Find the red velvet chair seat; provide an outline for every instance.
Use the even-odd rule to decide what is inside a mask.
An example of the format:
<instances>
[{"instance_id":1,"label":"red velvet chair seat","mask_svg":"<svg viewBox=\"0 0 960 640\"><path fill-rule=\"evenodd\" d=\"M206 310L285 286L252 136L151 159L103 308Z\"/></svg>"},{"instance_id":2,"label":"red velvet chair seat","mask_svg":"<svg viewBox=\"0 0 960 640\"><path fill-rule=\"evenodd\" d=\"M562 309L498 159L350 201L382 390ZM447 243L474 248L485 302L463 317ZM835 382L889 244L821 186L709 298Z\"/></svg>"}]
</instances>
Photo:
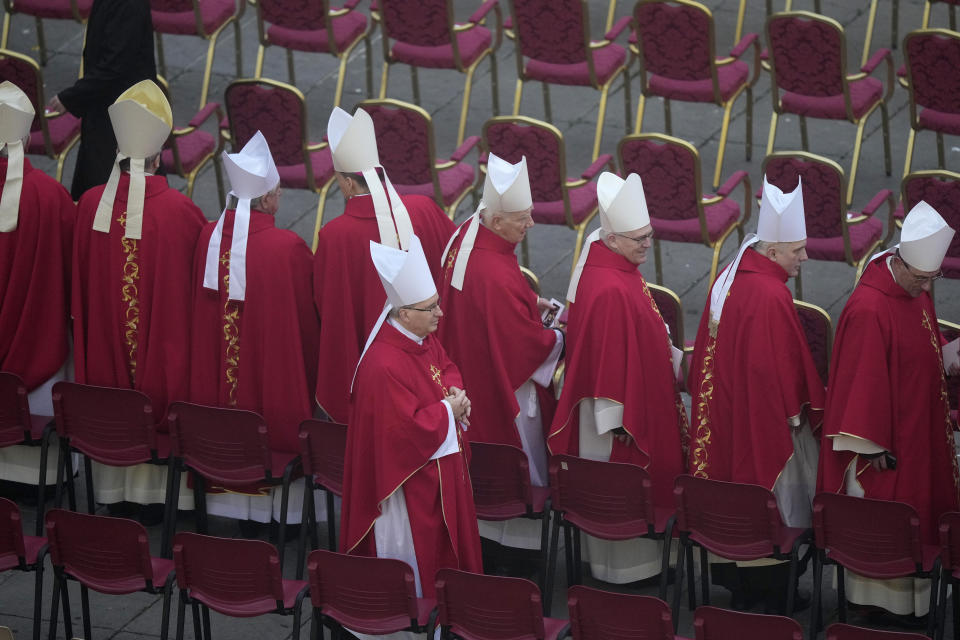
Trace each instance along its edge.
<instances>
[{"instance_id":1,"label":"red velvet chair seat","mask_svg":"<svg viewBox=\"0 0 960 640\"><path fill-rule=\"evenodd\" d=\"M960 135L960 113L950 113L928 108L923 108L919 110L918 119L921 128L952 135Z\"/></svg>"},{"instance_id":2,"label":"red velvet chair seat","mask_svg":"<svg viewBox=\"0 0 960 640\"><path fill-rule=\"evenodd\" d=\"M428 68L455 69L451 44L447 44L435 46L426 46L414 45L397 41L392 47L391 54L395 61L419 67ZM456 32L461 62L466 67L472 65L486 49L490 48L492 41L492 35L490 30L480 25L465 31Z\"/></svg>"},{"instance_id":3,"label":"red velvet chair seat","mask_svg":"<svg viewBox=\"0 0 960 640\"><path fill-rule=\"evenodd\" d=\"M527 62L525 72L530 79L553 84L580 86L589 86L591 83L588 66L586 61L573 64L562 64L550 63L532 59ZM627 52L625 48L616 44L611 44L601 48L590 50L594 57L594 67L598 84L602 85L607 83L620 66L624 64Z\"/></svg>"},{"instance_id":4,"label":"red velvet chair seat","mask_svg":"<svg viewBox=\"0 0 960 640\"><path fill-rule=\"evenodd\" d=\"M328 38L326 29L312 30L293 29L272 24L267 30L267 35L271 43L284 48L300 51L324 53L330 53ZM332 19L332 24L336 46L341 51L345 49L365 32L367 25L367 18L360 12L352 11L342 16Z\"/></svg>"},{"instance_id":5,"label":"red velvet chair seat","mask_svg":"<svg viewBox=\"0 0 960 640\"><path fill-rule=\"evenodd\" d=\"M80 132L80 120L69 113L65 113L57 117L46 120L54 153L59 155L67 146ZM38 129L31 132L27 150L27 154L46 154L42 131Z\"/></svg>"},{"instance_id":6,"label":"red velvet chair seat","mask_svg":"<svg viewBox=\"0 0 960 640\"><path fill-rule=\"evenodd\" d=\"M575 224L579 224L593 212L597 206L596 185L592 184L588 184L568 190L572 218ZM539 224L555 224L562 225L567 224L562 200L534 202L532 215L535 222Z\"/></svg>"},{"instance_id":7,"label":"red velvet chair seat","mask_svg":"<svg viewBox=\"0 0 960 640\"><path fill-rule=\"evenodd\" d=\"M849 234L852 254L855 261L859 261L877 240L881 239L883 231L883 223L879 220L871 218L849 227ZM845 257L843 239L842 235L826 238L808 237L806 249L809 258L819 260L844 261Z\"/></svg>"},{"instance_id":8,"label":"red velvet chair seat","mask_svg":"<svg viewBox=\"0 0 960 640\"><path fill-rule=\"evenodd\" d=\"M699 219L695 217L684 219L662 219L651 216L651 222L659 239L668 241L689 242L702 242ZM740 207L736 202L730 199L725 199L717 203L704 207L704 214L706 218L709 237L712 243L719 239L727 229L736 223L740 215Z\"/></svg>"},{"instance_id":9,"label":"red velvet chair seat","mask_svg":"<svg viewBox=\"0 0 960 640\"><path fill-rule=\"evenodd\" d=\"M178 138L176 142L182 167L187 174L194 169L202 159L212 152L216 147L216 140L214 136L206 131L197 130L189 134ZM170 170L174 167L173 151L165 148L162 153L162 164Z\"/></svg>"},{"instance_id":10,"label":"red velvet chair seat","mask_svg":"<svg viewBox=\"0 0 960 640\"><path fill-rule=\"evenodd\" d=\"M448 169L439 171L438 176L444 206L450 206L460 194L474 182L475 170L473 166L462 162ZM403 195L412 194L422 195L431 198L435 196L432 182L417 184L400 184L393 182L394 186L399 194Z\"/></svg>"},{"instance_id":11,"label":"red velvet chair seat","mask_svg":"<svg viewBox=\"0 0 960 640\"><path fill-rule=\"evenodd\" d=\"M781 95L781 104L785 112L817 118L830 119L847 119L843 94L823 97L815 96L808 96L784 91ZM850 97L854 118L860 118L876 103L882 99L883 91L883 83L879 80L871 77L849 82Z\"/></svg>"},{"instance_id":12,"label":"red velvet chair seat","mask_svg":"<svg viewBox=\"0 0 960 640\"><path fill-rule=\"evenodd\" d=\"M326 183L333 175L334 171L329 146L319 151L311 152L310 156L315 182L318 186ZM291 165L278 165L277 168L282 186L295 189L308 189L307 183L305 163Z\"/></svg>"},{"instance_id":13,"label":"red velvet chair seat","mask_svg":"<svg viewBox=\"0 0 960 640\"><path fill-rule=\"evenodd\" d=\"M70 0L16 0L15 7L15 12L47 19L74 19ZM78 0L77 4L81 17L88 18L91 10L93 0Z\"/></svg>"},{"instance_id":14,"label":"red velvet chair seat","mask_svg":"<svg viewBox=\"0 0 960 640\"><path fill-rule=\"evenodd\" d=\"M708 78L696 80L685 80L673 79L658 75L649 74L649 87L652 94L669 99L697 102L714 102L712 79ZM720 89L721 99L725 102L731 98L738 89L747 83L750 69L746 62L736 61L729 64L717 67L718 84Z\"/></svg>"},{"instance_id":15,"label":"red velvet chair seat","mask_svg":"<svg viewBox=\"0 0 960 640\"><path fill-rule=\"evenodd\" d=\"M195 13L191 11L175 12L151 11L154 31L164 34L181 35L197 35ZM202 20L205 32L209 34L215 31L237 12L235 0L204 0L199 3Z\"/></svg>"}]
</instances>

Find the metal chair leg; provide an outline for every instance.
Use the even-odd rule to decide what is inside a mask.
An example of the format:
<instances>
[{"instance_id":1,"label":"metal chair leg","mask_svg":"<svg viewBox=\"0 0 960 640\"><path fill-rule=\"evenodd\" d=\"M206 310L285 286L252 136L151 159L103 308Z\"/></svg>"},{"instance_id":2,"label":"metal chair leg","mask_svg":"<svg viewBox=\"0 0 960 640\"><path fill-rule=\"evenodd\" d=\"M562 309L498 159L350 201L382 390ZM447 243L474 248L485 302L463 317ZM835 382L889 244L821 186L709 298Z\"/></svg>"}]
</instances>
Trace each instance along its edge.
<instances>
[{"instance_id":1,"label":"metal chair leg","mask_svg":"<svg viewBox=\"0 0 960 640\"><path fill-rule=\"evenodd\" d=\"M645 96L642 92L639 98L639 100L634 131L635 135L641 133L643 120L644 116L645 106Z\"/></svg>"},{"instance_id":2,"label":"metal chair leg","mask_svg":"<svg viewBox=\"0 0 960 640\"><path fill-rule=\"evenodd\" d=\"M385 99L388 85L389 63L386 61L384 61L381 76L381 80L379 94L379 99Z\"/></svg>"},{"instance_id":3,"label":"metal chair leg","mask_svg":"<svg viewBox=\"0 0 960 640\"><path fill-rule=\"evenodd\" d=\"M684 573L686 557L686 542L682 537L678 537L678 543L677 566L675 576L674 594L671 608L674 614L673 619L674 633L678 632L681 594L684 580Z\"/></svg>"},{"instance_id":4,"label":"metal chair leg","mask_svg":"<svg viewBox=\"0 0 960 640\"><path fill-rule=\"evenodd\" d=\"M258 47L258 51L257 56L255 62L254 74L253 78L257 79L261 78L265 55L265 47L262 43Z\"/></svg>"},{"instance_id":5,"label":"metal chair leg","mask_svg":"<svg viewBox=\"0 0 960 640\"><path fill-rule=\"evenodd\" d=\"M725 152L725 148L729 131L729 125L735 98L728 101L724 106L724 111L721 126L721 130L718 153L716 161L712 187L714 191L719 187L720 180Z\"/></svg>"},{"instance_id":6,"label":"metal chair leg","mask_svg":"<svg viewBox=\"0 0 960 640\"><path fill-rule=\"evenodd\" d=\"M774 146L776 133L777 129L778 115L774 110L771 115L771 119L766 150L765 154L768 155L772 153Z\"/></svg>"},{"instance_id":7,"label":"metal chair leg","mask_svg":"<svg viewBox=\"0 0 960 640\"><path fill-rule=\"evenodd\" d=\"M807 124L806 117L802 115L798 117L801 136L801 147L803 151L809 151L809 141Z\"/></svg>"},{"instance_id":8,"label":"metal chair leg","mask_svg":"<svg viewBox=\"0 0 960 640\"><path fill-rule=\"evenodd\" d=\"M710 605L710 591L709 586L710 578L708 556L706 548L701 546L700 548L701 574L701 593L702 603L705 607Z\"/></svg>"},{"instance_id":9,"label":"metal chair leg","mask_svg":"<svg viewBox=\"0 0 960 640\"><path fill-rule=\"evenodd\" d=\"M657 284L662 285L663 281L662 262L661 257L660 242L658 238L654 237L653 243L654 245L654 250L655 272Z\"/></svg>"},{"instance_id":10,"label":"metal chair leg","mask_svg":"<svg viewBox=\"0 0 960 640\"><path fill-rule=\"evenodd\" d=\"M859 121L853 151L853 155L846 197L847 207L852 202L859 163L862 146L863 135L867 119L871 112L867 112Z\"/></svg>"},{"instance_id":11,"label":"metal chair leg","mask_svg":"<svg viewBox=\"0 0 960 640\"><path fill-rule=\"evenodd\" d=\"M81 598L82 620L85 638L92 638L92 627L90 618L89 595L89 590L85 585L81 584L80 588Z\"/></svg>"},{"instance_id":12,"label":"metal chair leg","mask_svg":"<svg viewBox=\"0 0 960 640\"><path fill-rule=\"evenodd\" d=\"M837 580L838 604L838 620L842 623L847 623L847 610L845 592L845 572L842 565L836 564Z\"/></svg>"},{"instance_id":13,"label":"metal chair leg","mask_svg":"<svg viewBox=\"0 0 960 640\"><path fill-rule=\"evenodd\" d=\"M888 110L886 103L882 102L880 106L882 119L882 130L884 149L885 172L887 176L891 176L892 172L892 164L890 138L890 134Z\"/></svg>"},{"instance_id":14,"label":"metal chair leg","mask_svg":"<svg viewBox=\"0 0 960 640\"><path fill-rule=\"evenodd\" d=\"M595 128L594 144L593 145L591 160L596 160L599 154L603 131L609 89L612 79L601 88L601 94L598 109L597 122Z\"/></svg>"},{"instance_id":15,"label":"metal chair leg","mask_svg":"<svg viewBox=\"0 0 960 640\"><path fill-rule=\"evenodd\" d=\"M490 56L491 78L492 107L494 116L500 116L500 111L499 81L498 74L498 66L496 56L496 52L492 52Z\"/></svg>"},{"instance_id":16,"label":"metal chair leg","mask_svg":"<svg viewBox=\"0 0 960 640\"><path fill-rule=\"evenodd\" d=\"M560 514L553 514L553 519L546 572L545 583L542 592L542 596L544 611L544 615L549 616L551 610L552 602L553 585L556 569L557 556L559 541Z\"/></svg>"},{"instance_id":17,"label":"metal chair leg","mask_svg":"<svg viewBox=\"0 0 960 640\"><path fill-rule=\"evenodd\" d=\"M46 66L48 60L47 55L44 30L42 20L38 17L35 18L40 60L41 66Z\"/></svg>"},{"instance_id":18,"label":"metal chair leg","mask_svg":"<svg viewBox=\"0 0 960 640\"><path fill-rule=\"evenodd\" d=\"M665 125L665 130L668 135L672 135L672 126L671 107L670 100L664 97L663 102L664 117Z\"/></svg>"},{"instance_id":19,"label":"metal chair leg","mask_svg":"<svg viewBox=\"0 0 960 640\"><path fill-rule=\"evenodd\" d=\"M522 99L523 85L523 80L519 78L517 80L514 97L513 110L513 115L519 115L519 111Z\"/></svg>"},{"instance_id":20,"label":"metal chair leg","mask_svg":"<svg viewBox=\"0 0 960 640\"><path fill-rule=\"evenodd\" d=\"M906 149L905 161L903 173L903 177L905 177L909 174L911 166L916 134L916 130L911 126L908 135L908 139Z\"/></svg>"},{"instance_id":21,"label":"metal chair leg","mask_svg":"<svg viewBox=\"0 0 960 640\"><path fill-rule=\"evenodd\" d=\"M420 93L420 89L418 75L418 71L417 67L411 65L410 69L413 98L414 103L418 105L421 104Z\"/></svg>"},{"instance_id":22,"label":"metal chair leg","mask_svg":"<svg viewBox=\"0 0 960 640\"><path fill-rule=\"evenodd\" d=\"M293 51L287 48L286 53L286 57L288 73L289 80L290 84L296 85L295 72L295 63L294 58ZM338 84L342 83L338 79Z\"/></svg>"},{"instance_id":23,"label":"metal chair leg","mask_svg":"<svg viewBox=\"0 0 960 640\"><path fill-rule=\"evenodd\" d=\"M553 123L550 95L549 83L543 82L541 84L543 101L544 105L545 120L550 123Z\"/></svg>"}]
</instances>

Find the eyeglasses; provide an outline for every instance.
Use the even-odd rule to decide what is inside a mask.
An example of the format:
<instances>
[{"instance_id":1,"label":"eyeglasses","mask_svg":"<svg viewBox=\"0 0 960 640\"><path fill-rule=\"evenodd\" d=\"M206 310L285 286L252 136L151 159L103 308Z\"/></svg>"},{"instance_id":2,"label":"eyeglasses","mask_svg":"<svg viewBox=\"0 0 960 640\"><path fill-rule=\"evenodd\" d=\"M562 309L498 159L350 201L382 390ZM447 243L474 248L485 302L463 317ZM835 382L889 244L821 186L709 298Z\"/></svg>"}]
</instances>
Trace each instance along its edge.
<instances>
[{"instance_id":1,"label":"eyeglasses","mask_svg":"<svg viewBox=\"0 0 960 640\"><path fill-rule=\"evenodd\" d=\"M921 275L914 273L913 268L903 259L898 250L896 256L904 266L909 274L914 280L916 284L921 285L928 283L932 283L937 280L943 278L943 273L941 269L935 274L931 276Z\"/></svg>"},{"instance_id":2,"label":"eyeglasses","mask_svg":"<svg viewBox=\"0 0 960 640\"><path fill-rule=\"evenodd\" d=\"M437 301L428 307L424 308L420 308L412 306L404 306L400 308L403 309L418 311L422 312L433 313L440 309L440 300L438 299Z\"/></svg>"},{"instance_id":3,"label":"eyeglasses","mask_svg":"<svg viewBox=\"0 0 960 640\"><path fill-rule=\"evenodd\" d=\"M616 233L612 234L635 242L639 245L645 242L645 241L652 240L654 236L654 232L650 230L650 232L641 236L636 238L625 235L624 234Z\"/></svg>"}]
</instances>

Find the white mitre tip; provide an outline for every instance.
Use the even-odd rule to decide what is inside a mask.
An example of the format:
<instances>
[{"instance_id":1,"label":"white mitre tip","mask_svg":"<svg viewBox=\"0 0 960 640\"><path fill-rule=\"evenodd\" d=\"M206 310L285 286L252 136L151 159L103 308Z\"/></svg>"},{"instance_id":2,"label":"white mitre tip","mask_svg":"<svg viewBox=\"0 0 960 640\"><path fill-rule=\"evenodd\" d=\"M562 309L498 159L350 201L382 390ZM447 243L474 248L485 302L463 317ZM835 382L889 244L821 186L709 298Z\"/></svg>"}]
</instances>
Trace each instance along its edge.
<instances>
[{"instance_id":1,"label":"white mitre tip","mask_svg":"<svg viewBox=\"0 0 960 640\"><path fill-rule=\"evenodd\" d=\"M388 301L393 307L398 308L422 302L434 296L437 292L429 266L417 235L412 235L409 251L397 249L371 241L370 246L371 257L387 296Z\"/></svg>"},{"instance_id":2,"label":"white mitre tip","mask_svg":"<svg viewBox=\"0 0 960 640\"><path fill-rule=\"evenodd\" d=\"M764 175L761 204L760 205L757 235L760 241L773 243L788 242L794 242L806 239L805 218L802 194L802 182L799 177L797 187L789 193L784 193L777 187L769 183Z\"/></svg>"},{"instance_id":3,"label":"white mitre tip","mask_svg":"<svg viewBox=\"0 0 960 640\"><path fill-rule=\"evenodd\" d=\"M903 221L899 251L903 260L913 268L927 272L934 272L940 269L941 264L949 248L955 232L935 209L923 200L912 208Z\"/></svg>"},{"instance_id":4,"label":"white mitre tip","mask_svg":"<svg viewBox=\"0 0 960 640\"><path fill-rule=\"evenodd\" d=\"M271 154L267 141L261 132L257 131L239 153L231 154L223 153L222 158L224 168L229 178L232 192L238 199L247 200L256 198L272 191L278 185L280 180L277 168Z\"/></svg>"},{"instance_id":5,"label":"white mitre tip","mask_svg":"<svg viewBox=\"0 0 960 640\"><path fill-rule=\"evenodd\" d=\"M533 203L529 182L527 164L525 156L521 158L520 162L512 164L490 152L487 163L487 173L484 186L482 201L487 211L494 212L513 212L524 211L532 207Z\"/></svg>"},{"instance_id":6,"label":"white mitre tip","mask_svg":"<svg viewBox=\"0 0 960 640\"><path fill-rule=\"evenodd\" d=\"M650 219L641 178L635 173L629 174L625 180L610 172L604 172L598 177L597 190L601 228L607 233L624 233L643 228L650 224Z\"/></svg>"}]
</instances>

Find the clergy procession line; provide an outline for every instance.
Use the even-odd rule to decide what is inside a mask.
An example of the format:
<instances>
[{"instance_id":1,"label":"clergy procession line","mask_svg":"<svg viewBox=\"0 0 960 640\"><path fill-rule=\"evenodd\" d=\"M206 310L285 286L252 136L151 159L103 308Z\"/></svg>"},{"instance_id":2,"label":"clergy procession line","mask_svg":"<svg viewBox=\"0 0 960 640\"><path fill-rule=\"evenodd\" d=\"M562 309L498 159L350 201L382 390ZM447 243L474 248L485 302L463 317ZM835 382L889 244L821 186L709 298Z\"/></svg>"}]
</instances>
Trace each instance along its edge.
<instances>
[{"instance_id":1,"label":"clergy procession line","mask_svg":"<svg viewBox=\"0 0 960 640\"><path fill-rule=\"evenodd\" d=\"M597 182L600 227L588 237L571 279L564 313L533 291L518 266L515 250L534 223L526 160L510 163L490 153L479 209L457 228L429 197L398 195L380 163L372 118L334 108L326 127L338 185L346 200L344 213L320 229L315 255L295 233L274 227L281 198L278 172L265 139L258 131L239 153L223 154L232 200L216 222L207 223L198 207L156 174L172 121L170 106L157 84L146 79L125 90L107 111L119 145L107 182L83 192L76 205L61 185L32 166L22 153L35 111L26 95L11 82L0 83L0 141L3 145L0 254L4 288L0 320L0 369L22 378L33 413L57 416L61 448L67 444L60 391L69 383L138 390L149 396L157 432L166 431L168 409L174 401L254 411L264 418L271 451L296 456L300 423L316 414L347 426L339 550L348 554L401 559L412 568L418 596L436 597L434 575L444 567L482 573L480 536L509 547L541 548L541 522L522 518L477 522L469 469L470 442L500 443L523 449L533 487L549 486L551 455L642 466L652 479L654 507L673 509L676 478L684 476L759 485L773 493L784 526L808 528L816 491L905 502L917 510L923 543L936 544L939 518L960 508L960 484L945 375L957 373L958 343L945 344L929 292L955 232L923 201L904 220L900 244L877 255L867 266L839 321L828 386L818 375L786 285L807 258L802 186L787 193L764 181L757 227L712 285L694 348L687 387L693 400L689 419L677 383L683 353L676 347L637 265L645 263L654 235L640 177L602 173ZM169 495L167 466L149 464L115 467L90 461L96 503L175 504L191 510L194 495L182 481L180 496ZM663 572L663 541L640 539L611 541L585 535L587 561L597 580L625 585ZM713 559L712 578L732 591L736 606L791 611L789 566L735 566ZM846 572L846 599L904 615L927 614L929 581L878 580ZM234 488L205 497L209 514L266 522L279 517L280 490ZM1 449L0 479L36 483L40 460L36 446ZM302 477L288 502L302 503ZM294 505L286 522L301 521Z\"/></svg>"}]
</instances>

